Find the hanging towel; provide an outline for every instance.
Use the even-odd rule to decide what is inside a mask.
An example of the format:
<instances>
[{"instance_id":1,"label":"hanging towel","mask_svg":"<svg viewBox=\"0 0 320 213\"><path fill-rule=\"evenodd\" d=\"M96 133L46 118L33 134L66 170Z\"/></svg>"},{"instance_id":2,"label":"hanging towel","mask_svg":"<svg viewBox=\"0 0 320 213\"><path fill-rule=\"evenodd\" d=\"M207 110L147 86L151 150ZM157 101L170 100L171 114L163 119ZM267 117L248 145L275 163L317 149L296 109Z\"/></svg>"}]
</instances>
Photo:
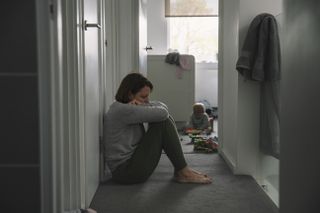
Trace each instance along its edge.
<instances>
[{"instance_id":1,"label":"hanging towel","mask_svg":"<svg viewBox=\"0 0 320 213\"><path fill-rule=\"evenodd\" d=\"M246 37L237 62L236 67L240 74L244 76L246 79L258 81L263 81L280 80L280 48L279 41L278 28L276 20L274 16L270 14L264 13L255 17L251 23Z\"/></svg>"},{"instance_id":2,"label":"hanging towel","mask_svg":"<svg viewBox=\"0 0 320 213\"><path fill-rule=\"evenodd\" d=\"M165 62L170 64L174 64L178 66L180 66L180 54L177 52L173 52L169 53L166 55Z\"/></svg>"},{"instance_id":3,"label":"hanging towel","mask_svg":"<svg viewBox=\"0 0 320 213\"><path fill-rule=\"evenodd\" d=\"M191 70L193 65L193 61L191 56L189 55L180 55L179 61L180 67L184 70Z\"/></svg>"},{"instance_id":4,"label":"hanging towel","mask_svg":"<svg viewBox=\"0 0 320 213\"><path fill-rule=\"evenodd\" d=\"M179 80L180 78L181 80L183 71L191 70L192 68L192 60L191 60L189 55L181 55L177 52L171 52L166 55L165 62L171 64L175 65L177 66L176 75Z\"/></svg>"},{"instance_id":5,"label":"hanging towel","mask_svg":"<svg viewBox=\"0 0 320 213\"><path fill-rule=\"evenodd\" d=\"M264 13L255 17L251 23L238 59L236 66L236 68L241 75L246 79L261 82L260 123L260 150L264 153L279 158L280 154L280 121L279 117L280 101L279 97L280 91L280 78L281 56L277 22L274 16L270 14Z\"/></svg>"}]
</instances>

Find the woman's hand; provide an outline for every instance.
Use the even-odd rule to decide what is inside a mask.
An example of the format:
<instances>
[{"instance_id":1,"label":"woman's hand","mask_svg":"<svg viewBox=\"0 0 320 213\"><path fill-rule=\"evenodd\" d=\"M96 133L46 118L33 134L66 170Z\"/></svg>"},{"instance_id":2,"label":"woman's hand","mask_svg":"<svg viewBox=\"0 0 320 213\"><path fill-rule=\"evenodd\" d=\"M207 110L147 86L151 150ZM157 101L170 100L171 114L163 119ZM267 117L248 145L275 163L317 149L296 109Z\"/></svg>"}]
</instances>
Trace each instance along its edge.
<instances>
[{"instance_id":1,"label":"woman's hand","mask_svg":"<svg viewBox=\"0 0 320 213\"><path fill-rule=\"evenodd\" d=\"M138 105L144 104L143 103L135 99L134 99L130 101L129 104Z\"/></svg>"}]
</instances>

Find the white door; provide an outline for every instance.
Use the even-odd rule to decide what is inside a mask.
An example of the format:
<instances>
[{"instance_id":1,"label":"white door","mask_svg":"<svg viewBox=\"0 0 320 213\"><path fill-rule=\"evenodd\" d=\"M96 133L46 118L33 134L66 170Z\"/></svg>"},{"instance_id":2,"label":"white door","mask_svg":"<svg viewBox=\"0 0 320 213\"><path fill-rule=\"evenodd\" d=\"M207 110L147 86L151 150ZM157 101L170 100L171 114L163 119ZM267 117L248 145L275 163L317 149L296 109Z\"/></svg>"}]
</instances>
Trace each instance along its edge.
<instances>
[{"instance_id":1,"label":"white door","mask_svg":"<svg viewBox=\"0 0 320 213\"><path fill-rule=\"evenodd\" d=\"M96 24L100 24L99 15L99 6L100 8L99 0L83 0L83 20L87 23L87 27L84 31L84 44L83 48L84 54L84 104L85 102L84 111L85 116L84 118L85 126L84 124L85 142L84 150L85 158L85 194L86 206L89 206L96 191L99 183L99 139L100 105L100 98L99 91L100 89L99 78L101 70L100 67L100 51L101 45L99 41L100 30Z\"/></svg>"},{"instance_id":2,"label":"white door","mask_svg":"<svg viewBox=\"0 0 320 213\"><path fill-rule=\"evenodd\" d=\"M139 70L141 74L147 75L147 51L149 47L148 48L147 39L147 0L138 0L139 2Z\"/></svg>"}]
</instances>

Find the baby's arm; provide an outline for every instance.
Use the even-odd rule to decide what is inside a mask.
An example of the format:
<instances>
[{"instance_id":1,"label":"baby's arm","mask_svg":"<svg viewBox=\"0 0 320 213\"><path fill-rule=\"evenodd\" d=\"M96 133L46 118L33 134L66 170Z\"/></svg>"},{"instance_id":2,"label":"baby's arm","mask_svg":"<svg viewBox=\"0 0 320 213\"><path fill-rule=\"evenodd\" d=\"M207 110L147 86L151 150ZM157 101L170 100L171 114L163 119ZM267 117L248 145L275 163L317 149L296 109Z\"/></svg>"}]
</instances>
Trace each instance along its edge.
<instances>
[{"instance_id":1,"label":"baby's arm","mask_svg":"<svg viewBox=\"0 0 320 213\"><path fill-rule=\"evenodd\" d=\"M199 129L203 130L208 129L210 125L209 120L209 116L205 113L204 113L202 118L202 122L199 128Z\"/></svg>"}]
</instances>

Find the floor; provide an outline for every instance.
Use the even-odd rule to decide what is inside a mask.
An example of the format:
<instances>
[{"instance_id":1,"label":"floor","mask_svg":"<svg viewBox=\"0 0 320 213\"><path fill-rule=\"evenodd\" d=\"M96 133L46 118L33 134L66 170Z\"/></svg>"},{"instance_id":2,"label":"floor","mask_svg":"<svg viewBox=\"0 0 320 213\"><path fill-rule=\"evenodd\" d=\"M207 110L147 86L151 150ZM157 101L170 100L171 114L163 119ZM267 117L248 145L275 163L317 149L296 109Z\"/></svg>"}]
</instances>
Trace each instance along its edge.
<instances>
[{"instance_id":1,"label":"floor","mask_svg":"<svg viewBox=\"0 0 320 213\"><path fill-rule=\"evenodd\" d=\"M218 153L202 154L196 153L192 153L192 145L188 145L189 139L185 136L181 136L181 141L187 162L194 169L204 172L213 177L213 183L209 185L187 184L180 184L172 181L172 177L173 169L170 162L164 153L157 168L147 183L130 185L118 185L109 180L100 185L90 207L101 213L192 213L271 213L277 213L278 209L269 198L256 183L252 177L241 175L233 175L229 168Z\"/></svg>"}]
</instances>

